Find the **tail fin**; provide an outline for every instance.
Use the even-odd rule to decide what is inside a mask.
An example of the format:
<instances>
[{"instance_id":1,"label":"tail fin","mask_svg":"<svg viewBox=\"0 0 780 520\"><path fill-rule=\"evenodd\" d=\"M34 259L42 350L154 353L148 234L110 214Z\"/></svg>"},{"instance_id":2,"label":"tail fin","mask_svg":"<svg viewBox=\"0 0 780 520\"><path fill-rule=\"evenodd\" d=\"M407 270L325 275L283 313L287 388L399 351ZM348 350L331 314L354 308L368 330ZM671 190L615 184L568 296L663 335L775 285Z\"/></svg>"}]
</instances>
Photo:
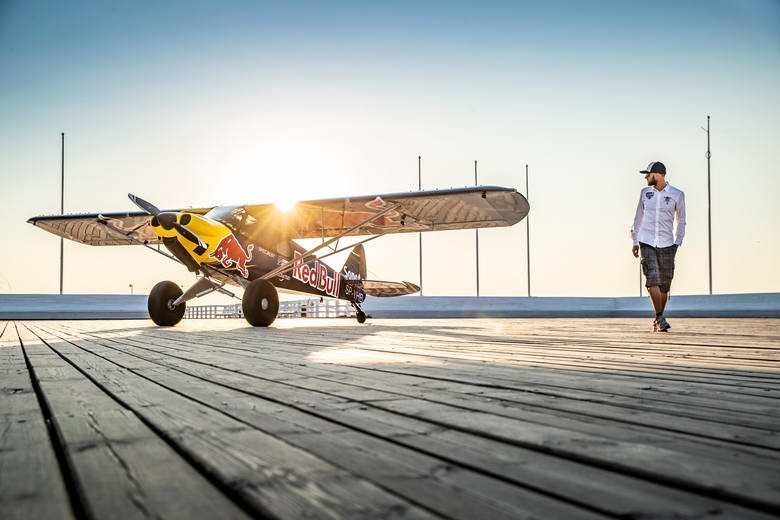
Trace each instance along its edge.
<instances>
[{"instance_id":1,"label":"tail fin","mask_svg":"<svg viewBox=\"0 0 780 520\"><path fill-rule=\"evenodd\" d=\"M367 274L365 255L364 249L362 244L358 244L351 251L342 269L341 273L347 280L354 279L365 279Z\"/></svg>"}]
</instances>

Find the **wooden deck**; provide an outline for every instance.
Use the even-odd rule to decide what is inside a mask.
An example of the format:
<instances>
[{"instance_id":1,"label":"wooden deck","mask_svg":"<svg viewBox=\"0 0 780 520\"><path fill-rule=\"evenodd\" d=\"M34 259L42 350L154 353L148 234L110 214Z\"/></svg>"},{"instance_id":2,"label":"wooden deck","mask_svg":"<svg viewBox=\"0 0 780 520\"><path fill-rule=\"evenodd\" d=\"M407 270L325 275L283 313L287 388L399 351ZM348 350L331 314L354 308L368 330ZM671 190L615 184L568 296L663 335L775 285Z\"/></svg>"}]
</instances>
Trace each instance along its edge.
<instances>
[{"instance_id":1,"label":"wooden deck","mask_svg":"<svg viewBox=\"0 0 780 520\"><path fill-rule=\"evenodd\" d=\"M670 334L651 334L648 319L371 320L365 327L348 320L278 320L271 329L253 328L238 320L186 321L176 328L156 328L147 321L0 322L0 519L75 518L452 518L497 520L504 518L777 518L780 513L780 320L744 319L721 320L675 319Z\"/></svg>"}]
</instances>

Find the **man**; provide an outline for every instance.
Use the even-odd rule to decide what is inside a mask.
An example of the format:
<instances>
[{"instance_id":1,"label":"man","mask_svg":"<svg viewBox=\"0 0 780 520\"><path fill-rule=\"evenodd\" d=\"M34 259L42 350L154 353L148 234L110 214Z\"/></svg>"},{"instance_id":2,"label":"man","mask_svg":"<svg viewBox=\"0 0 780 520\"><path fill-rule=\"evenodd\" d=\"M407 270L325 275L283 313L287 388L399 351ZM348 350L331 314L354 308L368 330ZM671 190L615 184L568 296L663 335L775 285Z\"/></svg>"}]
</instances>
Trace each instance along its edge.
<instances>
[{"instance_id":1,"label":"man","mask_svg":"<svg viewBox=\"0 0 780 520\"><path fill-rule=\"evenodd\" d=\"M650 163L646 169L639 172L645 175L647 185L641 192L631 232L633 242L632 253L637 258L641 250L641 264L646 280L646 285L656 315L653 325L655 332L667 332L671 327L663 315L674 272L674 260L677 249L682 243L685 234L686 218L684 192L665 182L666 168L663 163L656 161Z\"/></svg>"}]
</instances>

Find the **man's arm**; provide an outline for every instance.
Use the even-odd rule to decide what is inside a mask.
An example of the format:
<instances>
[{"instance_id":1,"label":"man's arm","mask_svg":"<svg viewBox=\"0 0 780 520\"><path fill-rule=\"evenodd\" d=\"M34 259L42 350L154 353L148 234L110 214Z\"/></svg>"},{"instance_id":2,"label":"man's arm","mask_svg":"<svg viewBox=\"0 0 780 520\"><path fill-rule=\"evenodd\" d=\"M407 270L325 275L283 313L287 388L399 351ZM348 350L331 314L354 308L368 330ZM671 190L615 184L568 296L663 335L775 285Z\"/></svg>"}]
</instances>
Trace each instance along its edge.
<instances>
[{"instance_id":1,"label":"man's arm","mask_svg":"<svg viewBox=\"0 0 780 520\"><path fill-rule=\"evenodd\" d=\"M685 235L686 227L686 217L685 198L684 193L682 193L676 205L676 219L677 223L676 230L676 235L674 243L679 246L682 244Z\"/></svg>"},{"instance_id":2,"label":"man's arm","mask_svg":"<svg viewBox=\"0 0 780 520\"><path fill-rule=\"evenodd\" d=\"M635 258L639 256L639 248L638 235L641 224L643 219L644 207L642 201L642 196L640 191L640 195L631 231L632 243L633 243L632 252Z\"/></svg>"}]
</instances>

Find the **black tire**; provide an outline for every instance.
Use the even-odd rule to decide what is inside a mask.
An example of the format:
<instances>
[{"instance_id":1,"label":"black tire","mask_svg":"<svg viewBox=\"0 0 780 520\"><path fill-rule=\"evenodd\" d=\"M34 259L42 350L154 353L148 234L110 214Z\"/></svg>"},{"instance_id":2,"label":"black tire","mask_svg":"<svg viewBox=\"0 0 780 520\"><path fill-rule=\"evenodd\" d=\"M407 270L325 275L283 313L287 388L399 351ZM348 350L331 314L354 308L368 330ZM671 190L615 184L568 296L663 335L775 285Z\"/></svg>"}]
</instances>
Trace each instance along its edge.
<instances>
[{"instance_id":1,"label":"black tire","mask_svg":"<svg viewBox=\"0 0 780 520\"><path fill-rule=\"evenodd\" d=\"M178 285L171 281L162 281L154 286L148 297L147 307L150 316L154 323L160 326L173 326L180 322L184 315L186 308L186 303L182 303L175 307L171 307L172 302L184 293Z\"/></svg>"},{"instance_id":2,"label":"black tire","mask_svg":"<svg viewBox=\"0 0 780 520\"><path fill-rule=\"evenodd\" d=\"M367 316L366 315L362 310L358 310L356 314L356 318L358 322L358 323L363 324L366 320Z\"/></svg>"},{"instance_id":3,"label":"black tire","mask_svg":"<svg viewBox=\"0 0 780 520\"><path fill-rule=\"evenodd\" d=\"M273 323L277 315L279 307L279 302L277 290L270 282L264 279L258 279L251 282L245 289L242 301L242 306L245 319L253 326L266 327Z\"/></svg>"}]
</instances>

